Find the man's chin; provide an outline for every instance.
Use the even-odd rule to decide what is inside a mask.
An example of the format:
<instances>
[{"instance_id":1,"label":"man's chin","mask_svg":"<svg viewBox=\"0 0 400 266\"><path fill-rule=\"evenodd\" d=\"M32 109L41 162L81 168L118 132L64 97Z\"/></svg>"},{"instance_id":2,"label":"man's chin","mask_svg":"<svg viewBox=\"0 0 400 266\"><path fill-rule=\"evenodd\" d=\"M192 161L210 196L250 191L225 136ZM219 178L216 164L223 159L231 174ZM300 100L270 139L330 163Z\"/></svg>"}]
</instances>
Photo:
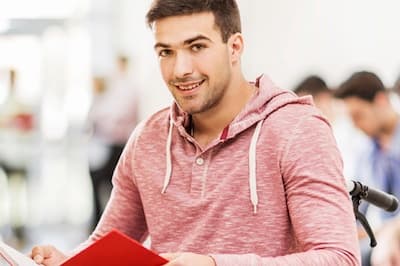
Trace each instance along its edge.
<instances>
[{"instance_id":1,"label":"man's chin","mask_svg":"<svg viewBox=\"0 0 400 266\"><path fill-rule=\"evenodd\" d=\"M192 115L196 114L201 112L200 108L196 107L196 106L180 105L181 109L186 113Z\"/></svg>"}]
</instances>

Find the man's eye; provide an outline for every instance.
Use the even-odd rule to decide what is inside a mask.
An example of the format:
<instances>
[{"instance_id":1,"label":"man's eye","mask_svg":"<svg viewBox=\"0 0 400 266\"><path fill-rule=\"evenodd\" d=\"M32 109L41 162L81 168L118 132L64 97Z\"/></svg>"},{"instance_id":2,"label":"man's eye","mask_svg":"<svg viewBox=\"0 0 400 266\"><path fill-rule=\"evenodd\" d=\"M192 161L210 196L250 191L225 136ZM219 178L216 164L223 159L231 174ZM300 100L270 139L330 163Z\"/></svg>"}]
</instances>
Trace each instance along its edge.
<instances>
[{"instance_id":1,"label":"man's eye","mask_svg":"<svg viewBox=\"0 0 400 266\"><path fill-rule=\"evenodd\" d=\"M201 44L195 44L191 46L192 51L197 52L203 49L204 47L205 49L205 46Z\"/></svg>"},{"instance_id":2,"label":"man's eye","mask_svg":"<svg viewBox=\"0 0 400 266\"><path fill-rule=\"evenodd\" d=\"M166 57L172 54L172 51L170 50L165 49L160 51L159 51L158 55L160 56L158 57Z\"/></svg>"}]
</instances>

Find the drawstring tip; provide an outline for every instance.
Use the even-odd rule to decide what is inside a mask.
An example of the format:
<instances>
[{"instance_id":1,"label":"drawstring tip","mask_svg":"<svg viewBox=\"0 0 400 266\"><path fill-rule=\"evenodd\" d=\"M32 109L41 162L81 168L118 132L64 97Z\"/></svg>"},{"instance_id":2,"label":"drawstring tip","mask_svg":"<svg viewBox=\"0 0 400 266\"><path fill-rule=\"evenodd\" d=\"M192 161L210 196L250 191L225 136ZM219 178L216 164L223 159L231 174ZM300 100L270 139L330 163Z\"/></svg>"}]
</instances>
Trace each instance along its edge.
<instances>
[{"instance_id":1,"label":"drawstring tip","mask_svg":"<svg viewBox=\"0 0 400 266\"><path fill-rule=\"evenodd\" d=\"M253 210L254 214L257 214L257 205L253 205Z\"/></svg>"},{"instance_id":2,"label":"drawstring tip","mask_svg":"<svg viewBox=\"0 0 400 266\"><path fill-rule=\"evenodd\" d=\"M165 194L166 190L166 187L164 187L161 192L161 194Z\"/></svg>"}]
</instances>

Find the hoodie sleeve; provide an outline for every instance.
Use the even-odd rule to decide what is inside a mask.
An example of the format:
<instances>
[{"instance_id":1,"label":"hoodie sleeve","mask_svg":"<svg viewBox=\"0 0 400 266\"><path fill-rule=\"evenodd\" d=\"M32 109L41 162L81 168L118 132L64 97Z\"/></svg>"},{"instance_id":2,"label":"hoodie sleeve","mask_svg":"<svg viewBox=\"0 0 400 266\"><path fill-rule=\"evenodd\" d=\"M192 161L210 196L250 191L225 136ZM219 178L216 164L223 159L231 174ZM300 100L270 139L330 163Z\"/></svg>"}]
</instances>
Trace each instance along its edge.
<instances>
[{"instance_id":1,"label":"hoodie sleeve","mask_svg":"<svg viewBox=\"0 0 400 266\"><path fill-rule=\"evenodd\" d=\"M277 257L261 257L254 254L233 255L221 254L215 254L211 255L215 260L217 266L240 265L268 266L277 265L330 265L334 266L341 265L360 265L360 258L355 219L349 195L345 188L345 182L342 171L342 161L329 125L324 118L317 115L307 115L285 129L290 131L282 134L287 136L280 162L282 176L284 183L288 208L294 234L297 241L296 248L299 252ZM274 245L273 239L265 239L266 248L270 245Z\"/></svg>"}]
</instances>

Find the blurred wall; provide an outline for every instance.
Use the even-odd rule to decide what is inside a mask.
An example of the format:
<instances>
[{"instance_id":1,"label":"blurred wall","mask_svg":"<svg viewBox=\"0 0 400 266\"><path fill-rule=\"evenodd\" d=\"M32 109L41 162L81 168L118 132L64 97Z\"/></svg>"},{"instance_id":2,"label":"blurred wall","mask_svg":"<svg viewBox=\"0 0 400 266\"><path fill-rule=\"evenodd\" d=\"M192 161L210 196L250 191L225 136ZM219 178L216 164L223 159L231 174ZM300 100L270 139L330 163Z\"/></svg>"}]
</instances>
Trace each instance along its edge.
<instances>
[{"instance_id":1,"label":"blurred wall","mask_svg":"<svg viewBox=\"0 0 400 266\"><path fill-rule=\"evenodd\" d=\"M359 0L347 1L343 0L329 1L310 0L294 1L287 0L275 1L254 0L250 1L241 0L243 17L244 33L247 38L247 48L244 59L244 65L247 72L250 76L255 76L261 71L268 73L280 85L291 88L303 75L313 72L321 73L331 85L337 85L353 71L365 68L375 71L380 75L387 86L391 86L400 71L400 36L397 32L398 19L397 14L400 9L400 1L392 0L383 1L365 0Z\"/></svg>"}]
</instances>

